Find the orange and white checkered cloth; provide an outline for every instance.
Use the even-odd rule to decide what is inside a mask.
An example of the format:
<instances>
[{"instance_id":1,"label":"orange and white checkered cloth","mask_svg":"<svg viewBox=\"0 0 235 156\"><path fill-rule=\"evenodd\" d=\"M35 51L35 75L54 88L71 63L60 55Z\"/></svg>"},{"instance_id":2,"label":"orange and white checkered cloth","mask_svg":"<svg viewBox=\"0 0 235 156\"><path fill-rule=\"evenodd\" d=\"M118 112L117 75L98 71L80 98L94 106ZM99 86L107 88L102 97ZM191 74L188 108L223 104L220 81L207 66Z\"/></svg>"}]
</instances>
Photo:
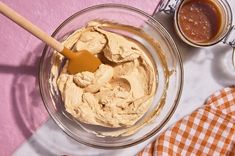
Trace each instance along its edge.
<instances>
[{"instance_id":1,"label":"orange and white checkered cloth","mask_svg":"<svg viewBox=\"0 0 235 156\"><path fill-rule=\"evenodd\" d=\"M158 138L139 153L138 156L147 156L176 155L176 156L181 155L207 155L211 156L218 155L224 155L235 156L235 88L225 88L213 94L206 102L203 106L196 110L191 114L185 117L177 122L164 132L158 136Z\"/></svg>"}]
</instances>

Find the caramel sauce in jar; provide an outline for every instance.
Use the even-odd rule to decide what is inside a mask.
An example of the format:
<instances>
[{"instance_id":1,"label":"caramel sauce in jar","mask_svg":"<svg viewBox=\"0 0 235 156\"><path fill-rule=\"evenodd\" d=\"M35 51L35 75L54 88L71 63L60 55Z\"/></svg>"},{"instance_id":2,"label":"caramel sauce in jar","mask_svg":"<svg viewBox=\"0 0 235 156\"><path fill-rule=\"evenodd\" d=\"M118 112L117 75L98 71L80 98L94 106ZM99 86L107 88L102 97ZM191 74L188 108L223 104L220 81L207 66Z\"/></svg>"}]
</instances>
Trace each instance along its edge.
<instances>
[{"instance_id":1,"label":"caramel sauce in jar","mask_svg":"<svg viewBox=\"0 0 235 156\"><path fill-rule=\"evenodd\" d=\"M212 41L217 35L220 31L222 23L221 20L222 22L221 12L217 5L212 1L214 0L190 0L183 3L179 9L178 16L178 25L182 33L185 37L186 38L192 42L201 43L206 43Z\"/></svg>"}]
</instances>

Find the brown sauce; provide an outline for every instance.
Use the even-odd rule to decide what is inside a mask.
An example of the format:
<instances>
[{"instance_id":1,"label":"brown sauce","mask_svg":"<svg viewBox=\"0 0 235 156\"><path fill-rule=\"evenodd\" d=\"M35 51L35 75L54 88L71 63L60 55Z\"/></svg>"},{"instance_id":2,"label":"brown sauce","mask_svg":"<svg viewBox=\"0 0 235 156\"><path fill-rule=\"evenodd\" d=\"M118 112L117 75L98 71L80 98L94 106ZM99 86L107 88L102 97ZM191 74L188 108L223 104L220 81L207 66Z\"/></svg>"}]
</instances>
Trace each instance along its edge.
<instances>
[{"instance_id":1,"label":"brown sauce","mask_svg":"<svg viewBox=\"0 0 235 156\"><path fill-rule=\"evenodd\" d=\"M201 43L211 41L218 33L220 29L221 25L221 13L219 9L215 3L211 0L190 0L182 4L181 8L179 10L178 19L178 23L180 28L182 32L189 40Z\"/></svg>"}]
</instances>

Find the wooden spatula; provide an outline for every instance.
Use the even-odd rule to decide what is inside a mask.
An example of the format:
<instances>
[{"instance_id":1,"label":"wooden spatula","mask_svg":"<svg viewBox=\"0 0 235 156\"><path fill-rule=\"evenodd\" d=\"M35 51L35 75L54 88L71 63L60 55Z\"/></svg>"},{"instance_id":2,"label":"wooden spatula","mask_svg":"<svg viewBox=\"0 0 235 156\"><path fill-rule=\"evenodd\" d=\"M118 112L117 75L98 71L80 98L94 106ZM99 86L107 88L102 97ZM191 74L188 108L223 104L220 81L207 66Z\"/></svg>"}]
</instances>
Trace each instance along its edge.
<instances>
[{"instance_id":1,"label":"wooden spatula","mask_svg":"<svg viewBox=\"0 0 235 156\"><path fill-rule=\"evenodd\" d=\"M51 47L62 54L63 55L69 60L68 69L68 73L71 74L75 74L79 72L86 71L94 72L99 66L101 62L98 58L94 56L89 52L85 50L77 52L74 52L65 47L59 42L55 39L50 36L39 28L26 19L10 8L6 5L4 3L0 2L0 12L4 15L23 28L41 40L46 43Z\"/></svg>"}]
</instances>

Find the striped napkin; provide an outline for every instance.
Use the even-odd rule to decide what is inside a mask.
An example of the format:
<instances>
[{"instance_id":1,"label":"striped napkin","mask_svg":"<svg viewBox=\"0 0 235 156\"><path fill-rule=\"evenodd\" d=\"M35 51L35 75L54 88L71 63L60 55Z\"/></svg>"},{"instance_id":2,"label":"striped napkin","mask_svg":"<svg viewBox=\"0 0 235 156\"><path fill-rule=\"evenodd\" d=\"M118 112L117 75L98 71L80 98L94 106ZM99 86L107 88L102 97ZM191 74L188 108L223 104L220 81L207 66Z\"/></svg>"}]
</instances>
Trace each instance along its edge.
<instances>
[{"instance_id":1,"label":"striped napkin","mask_svg":"<svg viewBox=\"0 0 235 156\"><path fill-rule=\"evenodd\" d=\"M157 139L142 150L137 156L151 156L155 155L159 156L164 155L176 156L181 155L206 155L211 156L222 155L235 156L235 87L228 87L230 88L225 88L215 93L211 96L209 98L203 106L196 110L191 114L185 117L177 122L164 132L159 135Z\"/></svg>"}]
</instances>

